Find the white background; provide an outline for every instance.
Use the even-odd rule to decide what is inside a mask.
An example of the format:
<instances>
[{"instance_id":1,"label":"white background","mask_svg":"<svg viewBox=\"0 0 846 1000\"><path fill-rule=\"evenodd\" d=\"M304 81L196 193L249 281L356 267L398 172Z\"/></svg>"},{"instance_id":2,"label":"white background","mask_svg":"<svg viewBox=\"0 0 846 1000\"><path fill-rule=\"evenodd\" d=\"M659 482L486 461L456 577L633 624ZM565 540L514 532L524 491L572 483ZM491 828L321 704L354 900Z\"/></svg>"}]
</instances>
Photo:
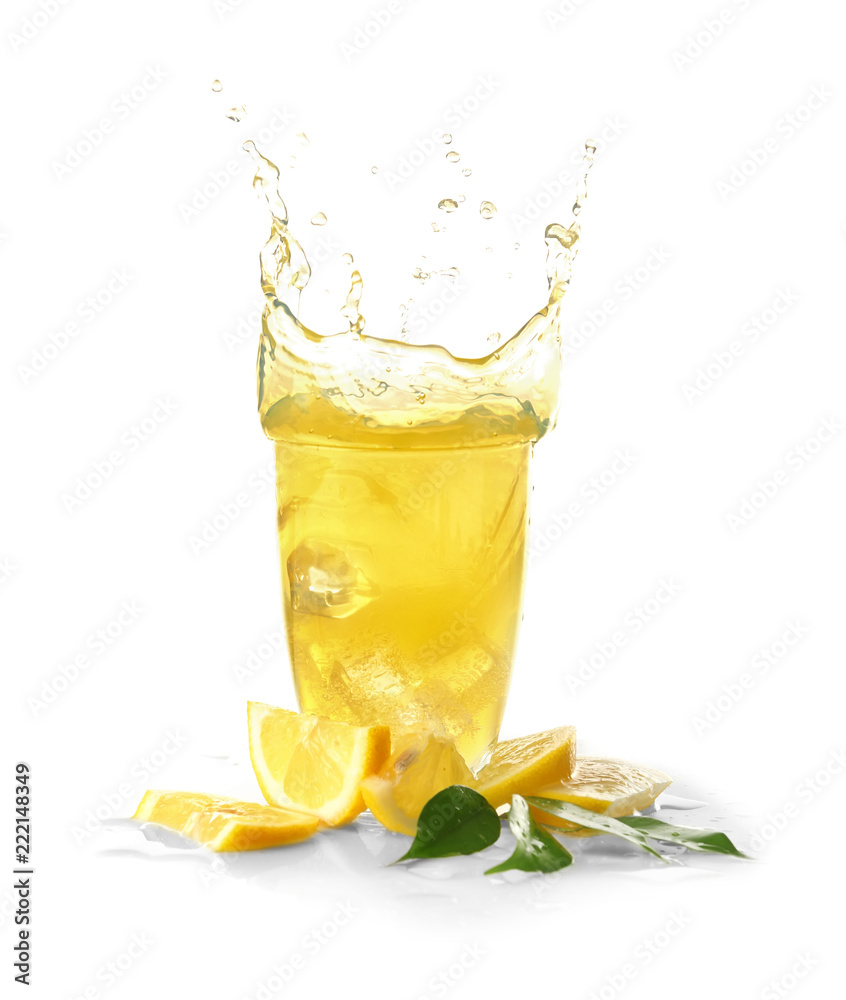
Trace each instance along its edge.
<instances>
[{"instance_id":1,"label":"white background","mask_svg":"<svg viewBox=\"0 0 846 1000\"><path fill-rule=\"evenodd\" d=\"M3 977L11 982L12 766L22 758L34 769L34 996L251 998L276 995L475 996L512 989L578 997L769 997L838 995L842 941L832 914L842 796L843 545L844 434L818 430L846 419L843 379L844 154L842 12L834 2L732 4L713 2L399 2L384 29L369 23L385 3L130 2L9 0L3 7L2 365L0 373L3 443L0 543L6 824L2 902ZM146 785L258 793L242 770L203 755L243 755L246 698L294 706L283 652L258 662L280 621L272 491L261 477L273 457L255 416L257 253L267 228L239 142L281 110L295 117L265 145L278 162L313 151L320 196L291 210L349 219L342 249L357 250L351 205L360 189L377 184L381 207L360 237L384 245L406 223L413 246L418 202L441 182L443 147L393 193L383 176L488 75L497 89L454 135L499 207L499 240L540 244L543 222L566 216L574 190L554 184L586 137L618 124L594 170L564 340L571 344L558 429L537 450L531 567L522 636L504 736L574 722L583 747L659 765L678 777L677 793L701 799L760 861L715 860L662 867L594 847L557 881L485 879L486 858L385 870L403 845L371 828L351 829L258 861L213 868L207 856L175 855L106 828L95 817L130 815ZM621 448L637 458L596 503L579 492ZM640 631L621 625L665 580L680 590ZM242 494L240 515L202 550L190 540ZM752 664L793 622L802 637L765 673ZM66 500L117 448L123 461L81 504ZM92 638L127 603L141 609L99 655ZM138 933L153 943L112 982L106 969ZM755 341L747 332L781 292L792 303ZM94 317L79 305L108 286L114 271L130 276ZM701 395L686 399L685 388L736 340L744 353L700 378ZM667 259L627 294L619 283L645 266L656 248ZM614 656L575 683L581 661L610 643ZM224 120L223 108L246 102L250 113L240 127ZM271 977L299 954L305 959L283 988ZM741 697L713 706L708 727L695 724L727 686ZM556 519L576 500L583 513L566 531ZM544 210L530 228L518 222L530 202ZM85 144L104 117L112 128L95 147ZM683 930L655 939L676 912ZM790 978L801 955L811 971ZM261 662L245 681L234 671Z\"/></svg>"}]
</instances>

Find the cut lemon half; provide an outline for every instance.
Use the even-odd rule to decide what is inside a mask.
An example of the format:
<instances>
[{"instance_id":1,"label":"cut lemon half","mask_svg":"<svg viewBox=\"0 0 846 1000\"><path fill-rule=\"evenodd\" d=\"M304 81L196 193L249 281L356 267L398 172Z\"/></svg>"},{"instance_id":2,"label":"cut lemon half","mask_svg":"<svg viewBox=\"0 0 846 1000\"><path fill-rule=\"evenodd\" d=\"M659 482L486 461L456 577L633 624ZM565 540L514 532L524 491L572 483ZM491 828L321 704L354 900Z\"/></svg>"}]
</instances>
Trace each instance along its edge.
<instances>
[{"instance_id":1,"label":"cut lemon half","mask_svg":"<svg viewBox=\"0 0 846 1000\"><path fill-rule=\"evenodd\" d=\"M360 790L361 781L378 770L390 754L390 732L387 726L359 727L333 722L317 716L296 713L257 702L248 702L248 720L250 757L261 791L270 805L313 814L328 826L338 826L349 822L366 808Z\"/></svg>"},{"instance_id":2,"label":"cut lemon half","mask_svg":"<svg viewBox=\"0 0 846 1000\"><path fill-rule=\"evenodd\" d=\"M587 756L577 758L571 778L532 789L531 795L570 802L596 812L615 817L630 815L651 805L660 793L671 784L672 778L661 770L613 758ZM580 835L592 835L597 832L576 828L565 820L532 807L535 819L545 825L574 830Z\"/></svg>"},{"instance_id":3,"label":"cut lemon half","mask_svg":"<svg viewBox=\"0 0 846 1000\"><path fill-rule=\"evenodd\" d=\"M452 742L437 738L430 732L415 732L397 737L390 758L378 773L364 780L361 787L365 803L379 822L390 830L414 836L416 832L419 815L427 801L438 792L453 784L472 786L474 781L472 773Z\"/></svg>"},{"instance_id":4,"label":"cut lemon half","mask_svg":"<svg viewBox=\"0 0 846 1000\"><path fill-rule=\"evenodd\" d=\"M144 795L133 818L140 821L151 822L171 829L213 851L248 851L278 846L304 840L312 835L318 827L317 817L269 806L200 793L172 791L148 790Z\"/></svg>"},{"instance_id":5,"label":"cut lemon half","mask_svg":"<svg viewBox=\"0 0 846 1000\"><path fill-rule=\"evenodd\" d=\"M528 736L500 742L494 745L489 761L480 771L473 786L496 808L511 800L513 794L535 794L535 789L570 777L574 765L576 750L576 729L570 726L562 726Z\"/></svg>"}]
</instances>

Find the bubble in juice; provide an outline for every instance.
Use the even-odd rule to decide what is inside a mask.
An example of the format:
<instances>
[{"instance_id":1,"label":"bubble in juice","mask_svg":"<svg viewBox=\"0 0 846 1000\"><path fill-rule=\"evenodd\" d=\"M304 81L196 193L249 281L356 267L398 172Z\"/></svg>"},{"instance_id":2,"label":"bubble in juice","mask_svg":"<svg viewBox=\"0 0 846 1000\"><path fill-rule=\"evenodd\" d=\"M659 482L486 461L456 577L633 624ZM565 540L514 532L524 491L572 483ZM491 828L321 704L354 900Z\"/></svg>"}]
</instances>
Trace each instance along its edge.
<instances>
[{"instance_id":1,"label":"bubble in juice","mask_svg":"<svg viewBox=\"0 0 846 1000\"><path fill-rule=\"evenodd\" d=\"M261 422L276 448L279 552L288 647L300 709L354 724L389 724L395 732L422 727L453 739L467 761L478 768L498 734L514 661L526 564L530 457L533 445L554 425L561 376L560 311L579 244L578 215L586 186L581 183L571 225L552 224L546 229L548 296L540 309L509 339L492 338L493 351L479 358L458 358L441 346L423 346L367 334L361 308L364 283L360 271L353 270L338 332L315 332L298 319L300 297L312 273L306 253L290 229L276 166L247 141L257 165L254 186L271 211L271 234L260 255L265 304L258 362L258 394ZM588 143L584 172L592 165L593 145Z\"/></svg>"}]
</instances>

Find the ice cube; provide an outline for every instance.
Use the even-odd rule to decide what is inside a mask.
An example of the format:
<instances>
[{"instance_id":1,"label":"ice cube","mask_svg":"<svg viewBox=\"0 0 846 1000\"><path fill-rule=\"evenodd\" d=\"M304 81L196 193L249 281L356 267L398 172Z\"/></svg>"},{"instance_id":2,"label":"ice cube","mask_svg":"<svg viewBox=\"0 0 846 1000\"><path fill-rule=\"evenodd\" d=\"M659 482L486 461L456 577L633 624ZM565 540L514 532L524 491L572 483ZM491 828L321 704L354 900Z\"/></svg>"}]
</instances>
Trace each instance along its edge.
<instances>
[{"instance_id":1,"label":"ice cube","mask_svg":"<svg viewBox=\"0 0 846 1000\"><path fill-rule=\"evenodd\" d=\"M358 567L354 565L343 551L324 542L311 540L300 543L290 554L287 561L287 570L291 594L291 606L294 611L340 618L349 616L370 602L376 595L376 589Z\"/></svg>"}]
</instances>

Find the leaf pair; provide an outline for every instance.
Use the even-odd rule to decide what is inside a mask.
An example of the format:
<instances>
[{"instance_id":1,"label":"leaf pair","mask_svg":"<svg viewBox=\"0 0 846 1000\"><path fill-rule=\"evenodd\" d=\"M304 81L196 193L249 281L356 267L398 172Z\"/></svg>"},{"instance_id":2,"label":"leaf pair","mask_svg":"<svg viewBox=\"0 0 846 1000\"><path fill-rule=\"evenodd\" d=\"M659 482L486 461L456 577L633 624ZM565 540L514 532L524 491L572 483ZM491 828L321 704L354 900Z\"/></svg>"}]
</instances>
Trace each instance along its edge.
<instances>
[{"instance_id":1,"label":"leaf pair","mask_svg":"<svg viewBox=\"0 0 846 1000\"><path fill-rule=\"evenodd\" d=\"M408 860L473 854L493 845L501 834L501 821L498 814L482 795L466 786L455 785L442 790L427 802L419 816L417 833L408 852L395 863ZM486 874L512 869L547 872L554 871L572 864L573 857L557 840L534 822L525 799L515 794L508 816L509 823L517 841L517 847L509 859L489 870Z\"/></svg>"},{"instance_id":2,"label":"leaf pair","mask_svg":"<svg viewBox=\"0 0 846 1000\"><path fill-rule=\"evenodd\" d=\"M618 836L663 860L668 860L651 846L647 839L681 844L691 850L745 857L724 833L687 827L678 827L650 817L636 816L615 819L583 808L572 803L552 799L514 795L508 814L509 825L518 844L510 858L485 872L489 874L515 869L530 872L553 872L572 865L573 857L552 834L535 822L529 807L534 806L579 826ZM483 796L468 786L453 785L436 794L425 804L418 821L417 833L409 850L396 863L408 860L473 854L490 846L498 840L501 830L500 817Z\"/></svg>"}]
</instances>

